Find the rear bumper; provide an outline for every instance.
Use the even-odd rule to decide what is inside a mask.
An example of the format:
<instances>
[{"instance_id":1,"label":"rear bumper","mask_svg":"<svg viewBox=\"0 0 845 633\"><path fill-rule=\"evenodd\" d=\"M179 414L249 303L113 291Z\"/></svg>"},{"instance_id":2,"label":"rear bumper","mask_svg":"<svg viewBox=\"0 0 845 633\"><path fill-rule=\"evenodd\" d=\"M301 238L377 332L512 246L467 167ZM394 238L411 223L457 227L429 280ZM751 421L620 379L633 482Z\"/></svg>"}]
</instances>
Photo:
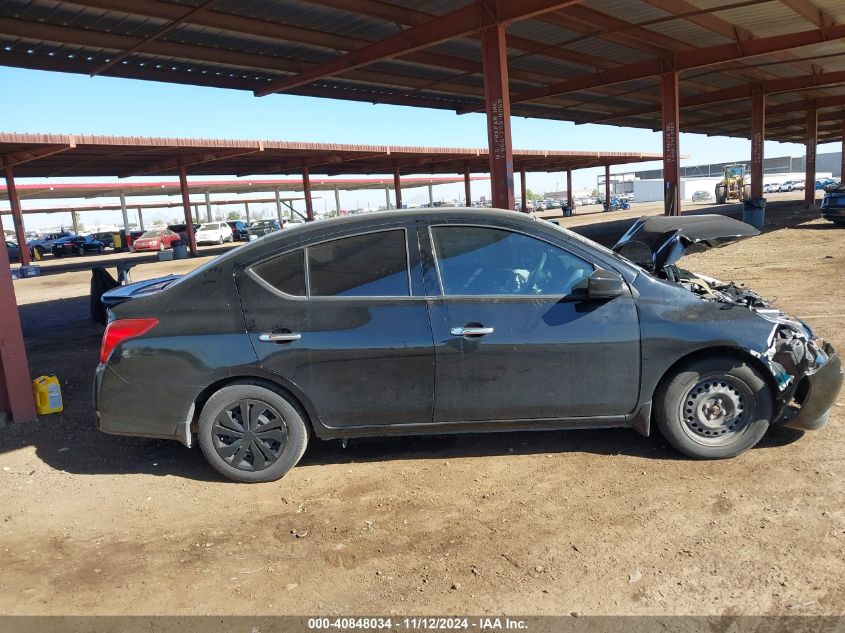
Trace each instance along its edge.
<instances>
[{"instance_id":1,"label":"rear bumper","mask_svg":"<svg viewBox=\"0 0 845 633\"><path fill-rule=\"evenodd\" d=\"M842 386L844 377L840 358L828 343L825 350L829 356L828 361L816 372L803 378L799 384L800 402L800 407L788 406L784 413L781 426L803 430L816 430L821 428L827 423L832 408Z\"/></svg>"}]
</instances>

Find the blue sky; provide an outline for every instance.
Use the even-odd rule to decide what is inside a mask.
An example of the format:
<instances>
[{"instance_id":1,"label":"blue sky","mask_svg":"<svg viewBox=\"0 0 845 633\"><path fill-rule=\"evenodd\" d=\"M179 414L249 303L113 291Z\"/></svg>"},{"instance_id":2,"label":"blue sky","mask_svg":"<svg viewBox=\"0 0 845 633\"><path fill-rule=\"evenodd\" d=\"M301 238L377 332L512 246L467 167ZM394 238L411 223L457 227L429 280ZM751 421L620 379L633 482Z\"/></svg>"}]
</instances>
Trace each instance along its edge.
<instances>
[{"instance_id":1,"label":"blue sky","mask_svg":"<svg viewBox=\"0 0 845 633\"><path fill-rule=\"evenodd\" d=\"M486 146L485 117L479 113L459 116L449 111L358 103L282 95L255 98L250 92L129 80L7 68L0 68L0 85L4 96L0 101L0 132L25 132L264 139L405 145ZM566 122L513 118L512 123L514 148L661 152L660 135L651 131L596 125L577 126ZM748 159L751 145L747 140L681 134L681 152L691 156L681 164L689 164ZM528 186L537 191L565 188L565 174L529 174ZM379 192L345 194L342 199L343 206L383 204L384 194ZM766 156L804 155L803 145L766 142ZM574 189L595 187L598 170L575 171ZM448 199L462 194L462 185L440 186L434 197ZM32 216L27 220L28 229L54 224L55 218ZM428 196L422 189L409 191L404 200L423 202ZM838 145L820 145L820 152L839 150ZM484 195L484 185L475 185L473 194Z\"/></svg>"}]
</instances>

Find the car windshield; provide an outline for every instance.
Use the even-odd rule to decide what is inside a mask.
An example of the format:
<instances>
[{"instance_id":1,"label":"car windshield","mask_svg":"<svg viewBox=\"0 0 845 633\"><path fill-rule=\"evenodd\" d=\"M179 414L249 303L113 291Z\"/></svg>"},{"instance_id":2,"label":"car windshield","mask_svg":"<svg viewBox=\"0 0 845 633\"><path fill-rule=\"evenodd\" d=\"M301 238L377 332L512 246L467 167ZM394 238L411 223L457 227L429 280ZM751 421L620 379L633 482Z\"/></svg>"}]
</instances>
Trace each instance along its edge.
<instances>
[{"instance_id":1,"label":"car windshield","mask_svg":"<svg viewBox=\"0 0 845 633\"><path fill-rule=\"evenodd\" d=\"M157 230L153 230L155 231L148 231L142 234L141 237L146 239L157 238L161 237L163 235L163 231Z\"/></svg>"},{"instance_id":2,"label":"car windshield","mask_svg":"<svg viewBox=\"0 0 845 633\"><path fill-rule=\"evenodd\" d=\"M207 223L209 224L204 224L200 226L199 230L201 231L206 230L216 230L220 228L220 224L218 223Z\"/></svg>"},{"instance_id":3,"label":"car windshield","mask_svg":"<svg viewBox=\"0 0 845 633\"><path fill-rule=\"evenodd\" d=\"M274 225L272 220L258 220L260 221L256 221L251 224L252 227L261 227L270 226Z\"/></svg>"}]
</instances>

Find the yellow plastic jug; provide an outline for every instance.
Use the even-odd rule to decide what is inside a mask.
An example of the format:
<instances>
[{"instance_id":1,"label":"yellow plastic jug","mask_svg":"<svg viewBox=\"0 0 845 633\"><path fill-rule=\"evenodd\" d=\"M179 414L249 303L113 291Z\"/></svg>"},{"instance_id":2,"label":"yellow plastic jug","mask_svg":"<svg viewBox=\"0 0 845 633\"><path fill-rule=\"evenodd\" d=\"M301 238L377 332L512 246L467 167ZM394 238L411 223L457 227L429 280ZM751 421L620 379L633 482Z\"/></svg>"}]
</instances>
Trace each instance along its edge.
<instances>
[{"instance_id":1,"label":"yellow plastic jug","mask_svg":"<svg viewBox=\"0 0 845 633\"><path fill-rule=\"evenodd\" d=\"M36 404L36 410L39 415L44 415L63 411L63 406L60 383L57 377L53 375L51 376L40 376L33 381L33 388Z\"/></svg>"}]
</instances>

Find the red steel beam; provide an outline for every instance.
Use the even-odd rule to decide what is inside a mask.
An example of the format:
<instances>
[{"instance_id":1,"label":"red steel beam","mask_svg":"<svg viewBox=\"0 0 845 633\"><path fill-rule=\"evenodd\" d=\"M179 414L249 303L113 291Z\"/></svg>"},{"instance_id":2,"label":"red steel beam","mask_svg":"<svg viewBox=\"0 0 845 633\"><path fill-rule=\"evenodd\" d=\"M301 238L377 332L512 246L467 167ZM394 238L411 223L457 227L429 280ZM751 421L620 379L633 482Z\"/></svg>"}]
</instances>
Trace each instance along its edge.
<instances>
[{"instance_id":1,"label":"red steel beam","mask_svg":"<svg viewBox=\"0 0 845 633\"><path fill-rule=\"evenodd\" d=\"M505 39L505 26L500 23L483 31L482 54L485 75L484 79L492 198L493 207L514 210L513 154L510 115L510 103L507 58L507 49ZM524 205L528 202L523 198Z\"/></svg>"},{"instance_id":2,"label":"red steel beam","mask_svg":"<svg viewBox=\"0 0 845 633\"><path fill-rule=\"evenodd\" d=\"M401 179L400 170L398 166L394 168L393 176L394 180L395 205L397 210L402 209L402 196Z\"/></svg>"},{"instance_id":3,"label":"red steel beam","mask_svg":"<svg viewBox=\"0 0 845 633\"><path fill-rule=\"evenodd\" d=\"M20 262L22 266L29 266L31 262L30 255L23 222L20 201L15 184L13 169L12 165L5 165L5 177L7 189L7 194L9 199L15 232L20 254ZM2 269L0 269L0 276L3 276Z\"/></svg>"},{"instance_id":4,"label":"red steel beam","mask_svg":"<svg viewBox=\"0 0 845 633\"><path fill-rule=\"evenodd\" d=\"M51 145L46 147L24 150L3 155L0 159L3 165L13 167L63 152L72 149L76 147L75 139L71 136L68 144Z\"/></svg>"},{"instance_id":5,"label":"red steel beam","mask_svg":"<svg viewBox=\"0 0 845 633\"><path fill-rule=\"evenodd\" d=\"M845 182L845 117L843 117L841 124L841 129L840 133L841 137L841 153L840 176L840 182Z\"/></svg>"},{"instance_id":6,"label":"red steel beam","mask_svg":"<svg viewBox=\"0 0 845 633\"><path fill-rule=\"evenodd\" d=\"M186 227L186 231L188 239L188 247L193 255L197 255L197 248L193 223L194 221L192 215L189 189L188 187L186 166L179 164L179 177L183 208Z\"/></svg>"},{"instance_id":7,"label":"red steel beam","mask_svg":"<svg viewBox=\"0 0 845 633\"><path fill-rule=\"evenodd\" d=\"M122 178L155 174L164 171L169 171L179 166L180 164L186 167L196 165L262 152L264 151L263 141L259 141L257 147L239 148L228 150L207 151L175 158L162 162L152 166L118 175Z\"/></svg>"},{"instance_id":8,"label":"red steel beam","mask_svg":"<svg viewBox=\"0 0 845 633\"><path fill-rule=\"evenodd\" d=\"M1 248L0 253L0 410L9 413L13 422L34 421L37 417L31 382L31 378L11 274L7 248ZM27 250L24 241L21 253Z\"/></svg>"},{"instance_id":9,"label":"red steel beam","mask_svg":"<svg viewBox=\"0 0 845 633\"><path fill-rule=\"evenodd\" d=\"M816 109L807 110L806 137L805 176L805 192L804 207L808 209L814 206L815 200L816 158L818 126L817 113Z\"/></svg>"},{"instance_id":10,"label":"red steel beam","mask_svg":"<svg viewBox=\"0 0 845 633\"><path fill-rule=\"evenodd\" d=\"M572 180L572 167L566 169L567 179L567 204L574 214L574 202Z\"/></svg>"},{"instance_id":11,"label":"red steel beam","mask_svg":"<svg viewBox=\"0 0 845 633\"><path fill-rule=\"evenodd\" d=\"M302 170L303 193L305 201L306 211L306 221L314 221L314 215L311 186L310 177L310 173L308 165L303 165Z\"/></svg>"},{"instance_id":12,"label":"red steel beam","mask_svg":"<svg viewBox=\"0 0 845 633\"><path fill-rule=\"evenodd\" d=\"M757 93L774 94L812 88L817 88L845 83L845 71L830 72L760 81L701 93L680 98L679 104L681 108L693 107L711 104L750 99ZM662 104L654 102L644 106L610 114L601 114L591 117L582 118L578 120L578 124L593 123L601 123L634 116L640 116L660 112Z\"/></svg>"},{"instance_id":13,"label":"red steel beam","mask_svg":"<svg viewBox=\"0 0 845 633\"><path fill-rule=\"evenodd\" d=\"M763 175L764 153L765 129L765 102L766 98L764 94L757 94L752 99L751 149L751 197L760 199L763 195Z\"/></svg>"},{"instance_id":14,"label":"red steel beam","mask_svg":"<svg viewBox=\"0 0 845 633\"><path fill-rule=\"evenodd\" d=\"M522 0L518 1L501 2L497 16L492 15L489 9L478 1L404 30L383 40L377 41L329 61L316 65L291 77L273 82L267 87L254 91L256 96L262 96L295 88L347 71L356 69L381 61L428 48L445 41L468 36L488 26L527 18L574 4L582 0Z\"/></svg>"},{"instance_id":15,"label":"red steel beam","mask_svg":"<svg viewBox=\"0 0 845 633\"><path fill-rule=\"evenodd\" d=\"M773 123L767 124L767 130L778 130L787 129L791 127L799 127L803 129L806 122L806 116L794 118L781 121L777 121ZM838 121L842 119L843 115L843 111L838 111L822 113L818 114L818 123Z\"/></svg>"},{"instance_id":16,"label":"red steel beam","mask_svg":"<svg viewBox=\"0 0 845 633\"><path fill-rule=\"evenodd\" d=\"M661 78L661 91L663 104L662 117L663 163L664 183L664 214L669 215L681 215L680 203L679 130L678 74L674 72L663 74Z\"/></svg>"},{"instance_id":17,"label":"red steel beam","mask_svg":"<svg viewBox=\"0 0 845 633\"><path fill-rule=\"evenodd\" d=\"M763 37L738 43L725 44L674 51L665 56L650 58L612 68L604 71L581 76L512 95L511 103L522 103L557 95L561 95L597 87L622 83L638 79L643 79L667 72L688 70L821 43L831 40L845 38L845 23L824 29L816 29L777 36Z\"/></svg>"},{"instance_id":18,"label":"red steel beam","mask_svg":"<svg viewBox=\"0 0 845 633\"><path fill-rule=\"evenodd\" d=\"M218 0L207 0L186 12L178 18L167 23L139 42L122 52L112 58L106 63L99 66L90 73L91 78L101 74L120 63L131 54L143 48L145 44L155 40L171 31L176 27L185 22L188 18L205 10L207 6Z\"/></svg>"}]
</instances>

